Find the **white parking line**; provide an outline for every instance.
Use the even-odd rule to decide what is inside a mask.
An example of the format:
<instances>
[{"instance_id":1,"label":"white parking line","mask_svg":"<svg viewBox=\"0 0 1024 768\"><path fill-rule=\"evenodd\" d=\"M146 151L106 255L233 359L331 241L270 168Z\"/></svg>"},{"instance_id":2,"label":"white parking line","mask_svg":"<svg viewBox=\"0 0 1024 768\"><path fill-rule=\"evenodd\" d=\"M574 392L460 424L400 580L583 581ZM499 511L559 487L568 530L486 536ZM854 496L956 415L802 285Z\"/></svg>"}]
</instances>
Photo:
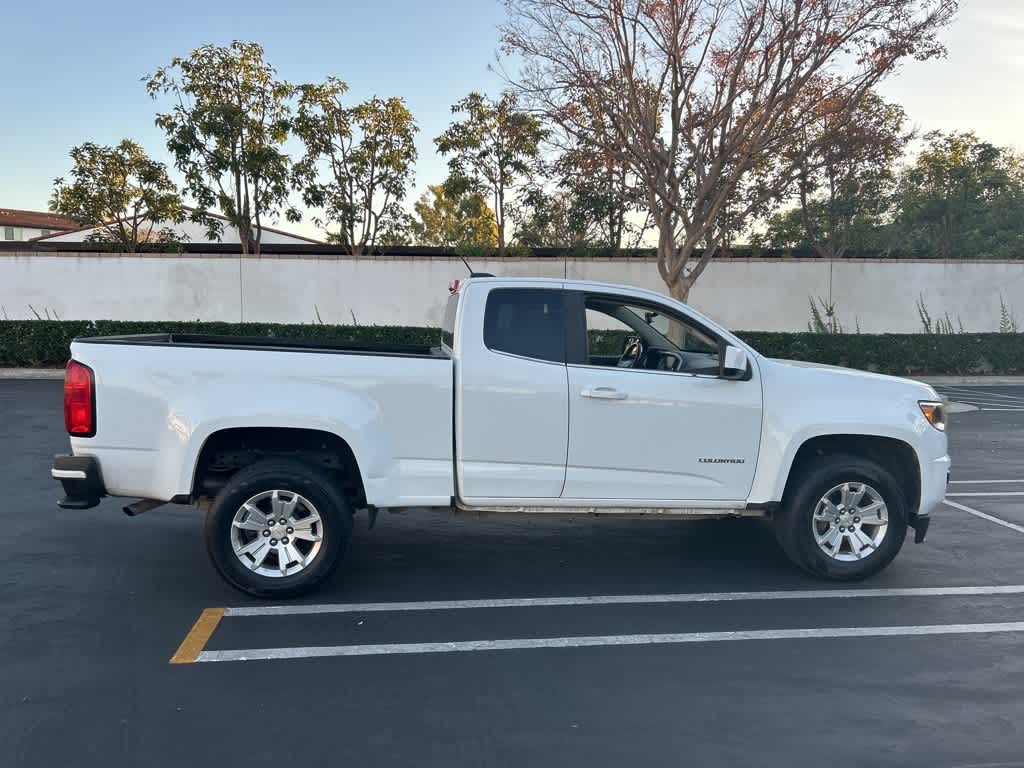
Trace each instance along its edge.
<instances>
[{"instance_id":1,"label":"white parking line","mask_svg":"<svg viewBox=\"0 0 1024 768\"><path fill-rule=\"evenodd\" d=\"M966 402L983 402L1006 405L1007 406L1024 406L1024 399L1016 398L1002 398L994 396L989 396L982 393L969 394L965 393L942 393L942 395L951 401Z\"/></svg>"},{"instance_id":2,"label":"white parking line","mask_svg":"<svg viewBox=\"0 0 1024 768\"><path fill-rule=\"evenodd\" d=\"M978 390L949 387L936 389L941 395L947 398L952 402L978 407L982 410L1003 411L1024 411L1024 397L1017 395L1010 395L1001 393Z\"/></svg>"},{"instance_id":3,"label":"white parking line","mask_svg":"<svg viewBox=\"0 0 1024 768\"><path fill-rule=\"evenodd\" d=\"M956 405L962 406L967 405L983 409L1002 410L1019 410L1024 409L1024 403L1010 402L991 402L975 398L963 397L957 397L949 400L951 406Z\"/></svg>"},{"instance_id":4,"label":"white parking line","mask_svg":"<svg viewBox=\"0 0 1024 768\"><path fill-rule=\"evenodd\" d=\"M1016 400L1020 400L1024 401L1024 395L1016 394L1009 394L1006 392L994 392L988 389L969 389L962 387L940 387L937 391L941 394L948 395L952 394L959 395L966 397L992 397L993 399Z\"/></svg>"},{"instance_id":5,"label":"white parking line","mask_svg":"<svg viewBox=\"0 0 1024 768\"><path fill-rule=\"evenodd\" d=\"M229 607L224 609L224 617L284 616L318 614L423 611L501 608L641 604L687 603L811 599L835 599L842 598L963 596L1024 594L1024 585L991 585L993 586L841 589L765 591L624 595L578 596L535 598L477 599L438 601L363 603Z\"/></svg>"},{"instance_id":6,"label":"white parking line","mask_svg":"<svg viewBox=\"0 0 1024 768\"><path fill-rule=\"evenodd\" d=\"M984 398L985 399L998 399L1021 402L1024 402L1024 396L1007 394L999 392L993 392L985 390L960 388L956 387L942 387L937 389L942 394L957 394L958 396Z\"/></svg>"},{"instance_id":7,"label":"white parking line","mask_svg":"<svg viewBox=\"0 0 1024 768\"><path fill-rule=\"evenodd\" d=\"M799 639L883 637L1009 633L1024 632L1024 621L997 623L788 629L621 635L509 639L443 642L292 647L207 651L200 652L196 662L276 660L347 656L473 652L488 651L672 644Z\"/></svg>"},{"instance_id":8,"label":"white parking line","mask_svg":"<svg viewBox=\"0 0 1024 768\"><path fill-rule=\"evenodd\" d=\"M1013 410L1024 408L1024 402L991 401L979 398L970 398L965 397L961 398L954 398L951 402L965 403L981 407L1006 408Z\"/></svg>"},{"instance_id":9,"label":"white parking line","mask_svg":"<svg viewBox=\"0 0 1024 768\"><path fill-rule=\"evenodd\" d=\"M1024 527L996 517L972 508L962 504L945 499L942 503L968 513L980 518L1000 525L1020 533L1024 533Z\"/></svg>"},{"instance_id":10,"label":"white parking line","mask_svg":"<svg viewBox=\"0 0 1024 768\"><path fill-rule=\"evenodd\" d=\"M950 484L1019 484L1024 483L1024 479L1014 479L1010 480L949 480Z\"/></svg>"},{"instance_id":11,"label":"white parking line","mask_svg":"<svg viewBox=\"0 0 1024 768\"><path fill-rule=\"evenodd\" d=\"M947 494L947 498L958 497L996 497L1019 496L1024 496L1024 492L1018 491L997 492L973 492L953 493Z\"/></svg>"},{"instance_id":12,"label":"white parking line","mask_svg":"<svg viewBox=\"0 0 1024 768\"><path fill-rule=\"evenodd\" d=\"M1024 408L1024 402L1020 401L994 401L983 398L965 397L957 397L950 399L950 403L965 403L978 406L993 407L1018 408Z\"/></svg>"}]
</instances>

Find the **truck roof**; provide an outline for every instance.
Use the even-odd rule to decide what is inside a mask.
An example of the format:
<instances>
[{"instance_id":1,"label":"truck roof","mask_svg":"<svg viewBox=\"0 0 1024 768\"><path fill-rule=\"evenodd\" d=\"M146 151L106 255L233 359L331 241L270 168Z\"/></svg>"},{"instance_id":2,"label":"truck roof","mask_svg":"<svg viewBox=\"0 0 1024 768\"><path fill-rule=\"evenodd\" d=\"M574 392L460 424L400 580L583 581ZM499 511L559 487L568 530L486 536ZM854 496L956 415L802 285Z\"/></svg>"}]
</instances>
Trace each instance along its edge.
<instances>
[{"instance_id":1,"label":"truck roof","mask_svg":"<svg viewBox=\"0 0 1024 768\"><path fill-rule=\"evenodd\" d=\"M507 277L495 276L472 276L460 280L460 285L465 285L471 283L487 283L496 282L504 284L545 285L573 290L598 290L640 295L651 299L662 300L671 299L666 294L639 286L584 280L552 277L516 276Z\"/></svg>"}]
</instances>

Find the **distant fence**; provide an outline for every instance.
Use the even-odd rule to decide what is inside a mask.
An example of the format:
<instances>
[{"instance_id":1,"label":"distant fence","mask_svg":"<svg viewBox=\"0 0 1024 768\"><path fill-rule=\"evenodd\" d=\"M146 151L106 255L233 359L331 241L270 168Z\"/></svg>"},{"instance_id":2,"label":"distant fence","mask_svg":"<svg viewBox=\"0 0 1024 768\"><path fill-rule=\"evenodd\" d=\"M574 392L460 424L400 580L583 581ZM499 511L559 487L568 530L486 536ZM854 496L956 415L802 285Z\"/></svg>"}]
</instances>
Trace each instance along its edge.
<instances>
[{"instance_id":1,"label":"distant fence","mask_svg":"<svg viewBox=\"0 0 1024 768\"><path fill-rule=\"evenodd\" d=\"M213 246L200 253L131 255L9 246L0 249L0 319L31 319L37 315L68 319L246 321L253 322L431 326L439 325L449 281L467 275L459 256L434 249L398 249L388 254L356 258L327 247L293 247L257 258L240 258L235 248ZM915 302L921 297L933 318L949 316L956 328L961 322L966 331L987 332L1000 328L1000 298L1024 328L1024 261L924 260L733 258L713 261L690 294L691 304L730 328L769 331L798 331L807 329L810 297L832 298L845 331L913 333L922 330ZM665 292L653 257L637 254L627 257L528 257L471 259L473 268L503 276L563 277L633 285Z\"/></svg>"}]
</instances>

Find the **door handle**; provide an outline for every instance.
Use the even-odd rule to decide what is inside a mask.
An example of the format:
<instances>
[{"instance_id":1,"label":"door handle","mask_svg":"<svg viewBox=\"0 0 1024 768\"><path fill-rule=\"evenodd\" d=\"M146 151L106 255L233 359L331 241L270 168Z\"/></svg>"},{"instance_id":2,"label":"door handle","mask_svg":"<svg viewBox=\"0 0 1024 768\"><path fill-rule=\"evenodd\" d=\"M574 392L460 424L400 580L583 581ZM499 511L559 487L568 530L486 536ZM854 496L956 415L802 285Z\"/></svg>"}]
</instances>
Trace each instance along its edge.
<instances>
[{"instance_id":1,"label":"door handle","mask_svg":"<svg viewBox=\"0 0 1024 768\"><path fill-rule=\"evenodd\" d=\"M628 398L628 393L609 387L595 387L584 389L579 393L583 397L596 399L619 400L624 400Z\"/></svg>"}]
</instances>

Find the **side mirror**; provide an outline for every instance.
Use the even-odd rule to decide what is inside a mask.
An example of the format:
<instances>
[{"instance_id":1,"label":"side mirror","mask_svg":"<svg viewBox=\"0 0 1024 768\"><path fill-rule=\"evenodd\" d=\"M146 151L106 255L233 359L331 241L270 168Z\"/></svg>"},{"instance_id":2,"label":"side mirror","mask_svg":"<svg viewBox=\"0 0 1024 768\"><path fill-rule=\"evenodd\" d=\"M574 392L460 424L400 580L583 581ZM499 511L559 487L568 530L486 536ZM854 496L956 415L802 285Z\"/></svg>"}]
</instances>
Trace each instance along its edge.
<instances>
[{"instance_id":1,"label":"side mirror","mask_svg":"<svg viewBox=\"0 0 1024 768\"><path fill-rule=\"evenodd\" d=\"M747 375L748 369L748 357L746 351L734 346L726 345L721 357L720 376L725 379L736 380L744 379Z\"/></svg>"}]
</instances>

